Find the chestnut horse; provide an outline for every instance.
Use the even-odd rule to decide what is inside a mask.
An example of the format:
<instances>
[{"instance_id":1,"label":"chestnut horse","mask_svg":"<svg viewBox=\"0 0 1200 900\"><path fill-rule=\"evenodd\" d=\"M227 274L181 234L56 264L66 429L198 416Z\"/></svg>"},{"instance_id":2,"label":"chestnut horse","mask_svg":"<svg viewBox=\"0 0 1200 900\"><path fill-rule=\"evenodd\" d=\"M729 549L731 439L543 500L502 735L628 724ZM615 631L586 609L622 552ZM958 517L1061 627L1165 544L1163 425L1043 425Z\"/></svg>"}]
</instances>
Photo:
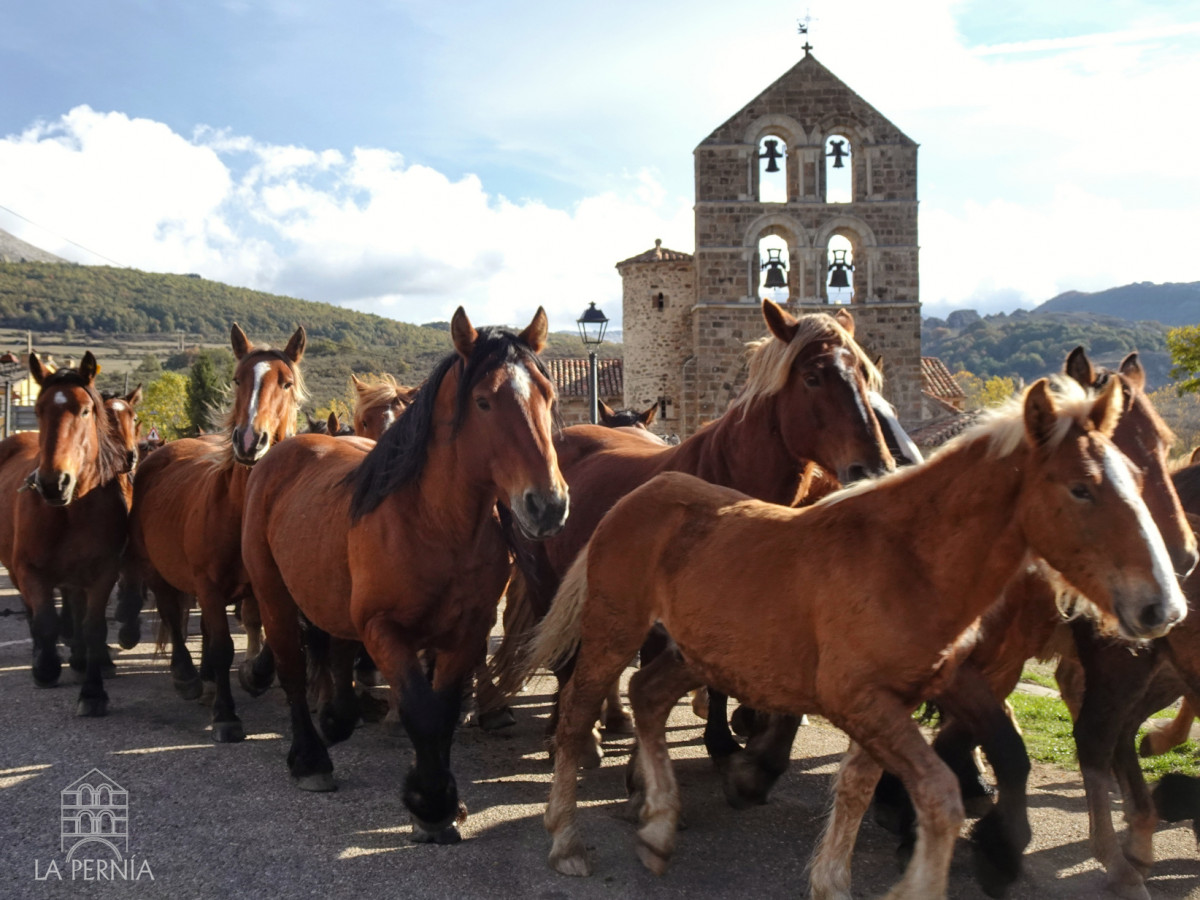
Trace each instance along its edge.
<instances>
[{"instance_id":1,"label":"chestnut horse","mask_svg":"<svg viewBox=\"0 0 1200 900\"><path fill-rule=\"evenodd\" d=\"M216 690L212 711L212 738L219 742L237 741L246 737L230 691L230 668L234 653L225 607L242 598L244 622L254 614L252 597L242 596L247 580L241 560L241 526L247 479L251 469L274 444L295 433L298 405L305 397L299 364L305 350L305 330L299 327L282 351L252 345L236 323L231 330L231 345L236 358L234 403L226 422L226 435L172 441L151 455L137 472L131 517L131 556L141 577L155 595L158 611L172 639L171 672L179 693L194 700L203 689L187 648L184 628L191 595L198 600L207 643L205 663L210 663Z\"/></svg>"},{"instance_id":2,"label":"chestnut horse","mask_svg":"<svg viewBox=\"0 0 1200 900\"><path fill-rule=\"evenodd\" d=\"M853 740L837 779L835 805L810 874L814 898L850 898L850 857L859 824L883 765L900 775L917 806L919 836L907 872L889 897L927 900L945 896L950 857L964 812L954 776L927 744L911 714L920 702L936 693L974 641L975 622L1033 553L1047 560L1134 639L1161 636L1187 613L1164 545L1136 488L1136 473L1108 438L1121 412L1115 382L1094 400L1069 381L1054 395L1043 379L997 418L949 445L928 462L800 510L781 508L679 473L664 474L625 498L604 519L564 582L533 646L530 665L551 663L577 650L573 673L563 693L553 784L545 820L554 840L549 861L563 874L588 874L585 846L574 821L577 760L611 679L629 662L656 619L666 626L676 647L636 673L629 689L639 742L633 786L640 792L640 857L651 871L662 873L673 850L680 803L665 744L666 717L683 692L705 681L768 711L799 713L818 710Z\"/></svg>"},{"instance_id":3,"label":"chestnut horse","mask_svg":"<svg viewBox=\"0 0 1200 900\"><path fill-rule=\"evenodd\" d=\"M412 816L414 841L448 843L460 839L456 824L465 815L450 768L450 750L466 679L483 660L497 605L510 575L510 548L494 510L500 502L526 536L536 540L559 532L567 516L569 494L557 466L552 434L553 385L537 355L546 342L547 317L541 308L522 334L500 328L475 329L460 306L450 325L455 350L438 365L405 414L374 443L361 439L302 435L279 446L250 475L242 543L244 557L291 709L293 738L287 764L300 789L333 790L332 762L308 711L298 614L342 642L362 641L399 698L401 719L415 749L415 763L405 779L404 802ZM418 654L435 650L431 676L426 673ZM350 720L332 736L345 737L354 726Z\"/></svg>"},{"instance_id":4,"label":"chestnut horse","mask_svg":"<svg viewBox=\"0 0 1200 900\"><path fill-rule=\"evenodd\" d=\"M675 446L659 446L628 430L583 425L567 428L555 439L560 465L574 496L573 513L562 534L517 557L523 571L508 593L508 604L529 604L534 610L531 621L545 614L560 580L604 514L623 496L663 471L683 471L769 502L790 505L797 501L808 461L847 482L894 468L867 394L881 386L878 371L853 338L853 318L842 309L836 317L821 313L793 317L770 300L763 300L762 311L770 335L752 345L745 388L721 417ZM512 695L524 680L518 653L502 646L493 662L501 690ZM623 726L624 718L615 682L607 705L609 725ZM506 634L504 643L525 638Z\"/></svg>"},{"instance_id":5,"label":"chestnut horse","mask_svg":"<svg viewBox=\"0 0 1200 900\"><path fill-rule=\"evenodd\" d=\"M1024 744L1003 703L1015 688L1028 658L1056 654L1059 648L1049 645L1063 622L1055 576L1041 564L1026 568L1006 586L999 600L982 616L980 641L934 701L944 717L933 747L959 777L968 809L984 815L972 831L978 875L988 893L997 895L1019 875L1022 853L1030 838L1026 800L1026 784L1030 766ZM1127 355L1116 371L1094 367L1081 346L1070 352L1064 367L1065 374L1086 389L1098 389L1114 381L1120 391L1122 415L1111 438L1142 474L1140 490L1177 571L1189 571L1196 561L1196 544L1168 471L1165 458L1174 440L1145 392L1145 374L1136 353ZM912 809L895 777L885 773L876 794L876 817L880 822L904 835L909 846L914 839ZM997 802L993 808L971 752L981 743L997 778ZM1129 656L1126 651L1113 648L1115 654Z\"/></svg>"},{"instance_id":6,"label":"chestnut horse","mask_svg":"<svg viewBox=\"0 0 1200 900\"><path fill-rule=\"evenodd\" d=\"M398 384L394 377L387 373L365 379L352 375L352 384L356 394L356 402L354 412L353 433L376 441L398 418L411 403L418 389Z\"/></svg>"},{"instance_id":7,"label":"chestnut horse","mask_svg":"<svg viewBox=\"0 0 1200 900\"><path fill-rule=\"evenodd\" d=\"M20 433L0 442L0 499L7 511L0 518L0 562L5 566L29 613L33 652L33 679L38 686L54 686L62 672L57 646L60 619L54 604L54 589L62 590L65 608L75 608L76 637L82 640L85 659L75 659L86 669L76 710L78 716L105 716L108 700L102 681L102 668L111 662L106 644L106 606L117 575L127 532L127 506L121 478L131 465L127 450L119 441L109 411L93 384L99 368L92 353L87 351L77 369L46 370L36 354L30 354L29 371L40 389L35 408L39 427L38 433Z\"/></svg>"}]
</instances>

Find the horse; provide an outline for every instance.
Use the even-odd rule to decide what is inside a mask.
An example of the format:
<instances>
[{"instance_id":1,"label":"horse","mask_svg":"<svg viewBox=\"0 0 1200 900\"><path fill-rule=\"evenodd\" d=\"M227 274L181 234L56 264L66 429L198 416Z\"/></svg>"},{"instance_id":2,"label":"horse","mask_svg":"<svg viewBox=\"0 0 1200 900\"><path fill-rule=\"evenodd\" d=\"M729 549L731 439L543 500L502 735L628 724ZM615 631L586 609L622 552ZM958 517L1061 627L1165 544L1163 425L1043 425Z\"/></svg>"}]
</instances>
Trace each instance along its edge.
<instances>
[{"instance_id":1,"label":"horse","mask_svg":"<svg viewBox=\"0 0 1200 900\"><path fill-rule=\"evenodd\" d=\"M530 651L529 668L574 655L574 670L563 692L553 784L544 821L553 838L549 863L562 874L587 875L590 867L574 815L578 757L609 683L630 661L656 619L667 627L675 646L635 674L629 688L639 741L632 783L640 810L639 855L649 870L661 875L673 850L680 805L663 733L668 713L685 691L706 681L762 709L783 713L821 712L853 741L836 779L834 807L810 872L813 897L849 899L852 844L883 766L899 774L917 806L919 835L911 862L889 898L945 897L950 857L963 815L956 779L928 745L911 715L919 702L936 694L974 642L975 621L1034 552L1049 562L1071 586L1087 595L1131 639L1149 639L1166 633L1187 611L1161 538L1136 488L1136 473L1109 439L1121 412L1115 381L1094 399L1067 380L1054 393L1043 378L997 417L948 445L925 464L848 489L812 507L789 510L677 472L664 474L625 497L602 521L564 581Z\"/></svg>"},{"instance_id":2,"label":"horse","mask_svg":"<svg viewBox=\"0 0 1200 900\"><path fill-rule=\"evenodd\" d=\"M86 351L77 369L46 370L36 353L29 354L29 371L40 388L35 407L39 429L37 433L20 433L0 442L0 494L8 513L0 516L0 562L5 566L29 613L35 684L44 688L58 683L62 665L56 648L60 621L54 605L54 590L61 590L64 608L74 608L76 632L83 659L76 654L74 662L85 670L75 713L80 716L105 716L109 701L103 685L102 668L111 664L106 641L105 611L127 535L127 508L121 479L131 466L126 447L120 443L110 413L94 384L99 368L92 352Z\"/></svg>"},{"instance_id":3,"label":"horse","mask_svg":"<svg viewBox=\"0 0 1200 900\"><path fill-rule=\"evenodd\" d=\"M639 411L632 408L613 409L600 399L598 403L598 412L599 424L611 428L626 427L643 429L648 431L657 415L659 408L657 403L653 404L643 411Z\"/></svg>"},{"instance_id":4,"label":"horse","mask_svg":"<svg viewBox=\"0 0 1200 900\"><path fill-rule=\"evenodd\" d=\"M246 733L236 713L230 686L230 669L234 652L225 606L241 598L243 621L254 642L256 613L252 597L245 593L247 580L240 556L243 509L248 474L272 446L295 433L298 405L306 398L300 367L306 341L304 328L298 328L282 351L252 344L237 323L231 327L231 344L236 360L233 406L226 419L225 434L172 441L151 455L138 471L131 514L131 556L141 578L154 593L160 616L172 642L171 672L179 694L194 700L204 689L186 646L185 625L191 594L199 604L207 645L203 661L216 680L212 715L212 739L217 742L242 741ZM259 666L241 670L243 686L260 693L271 683L268 648L259 653Z\"/></svg>"},{"instance_id":5,"label":"horse","mask_svg":"<svg viewBox=\"0 0 1200 900\"><path fill-rule=\"evenodd\" d=\"M461 306L450 321L454 351L440 362L403 416L374 443L364 439L302 435L277 447L250 475L241 548L291 710L293 740L286 763L299 789L318 791L334 790L333 764L308 711L298 613L348 647L361 640L398 696L402 722L415 748L415 763L406 776L403 800L412 817L414 842L454 843L461 838L456 824L466 817L450 767L450 751L461 703L463 682L485 658L488 634L510 574L509 542L499 519L509 520L532 540L560 532L568 513L568 492L558 468L552 435L554 387L537 355L544 346L549 322L541 307L522 333L502 328L474 328ZM357 717L353 702L345 703L347 716L322 723L327 741L349 736ZM428 675L418 654L433 649Z\"/></svg>"},{"instance_id":6,"label":"horse","mask_svg":"<svg viewBox=\"0 0 1200 900\"><path fill-rule=\"evenodd\" d=\"M401 385L389 373L362 380L352 373L351 378L356 397L354 413L353 433L376 441L398 418L412 402L418 389Z\"/></svg>"},{"instance_id":7,"label":"horse","mask_svg":"<svg viewBox=\"0 0 1200 900\"><path fill-rule=\"evenodd\" d=\"M1055 575L1039 563L1026 568L1004 588L1001 598L981 617L980 640L933 703L943 716L933 748L958 776L967 810L981 817L972 830L978 879L989 894L998 897L1019 874L1022 853L1030 838L1025 788L1031 765L1021 736L1013 723L1004 701L1017 685L1027 659L1058 654L1064 607L1073 606L1060 598ZM1094 366L1080 346L1067 355L1063 374L1084 389L1100 389L1112 382L1119 391L1122 414L1111 439L1142 473L1141 493L1177 570L1188 571L1196 560L1196 544L1166 468L1166 454L1174 441L1145 392L1145 374L1136 352L1127 356L1115 372ZM875 793L875 819L904 838L904 847L911 847L915 837L912 806L895 776L885 773ZM972 753L981 744L996 775L996 803L992 804L991 791L982 781Z\"/></svg>"},{"instance_id":8,"label":"horse","mask_svg":"<svg viewBox=\"0 0 1200 900\"><path fill-rule=\"evenodd\" d=\"M555 441L560 464L575 499L572 515L561 535L517 556L522 573L508 592L508 604L528 604L533 612L523 614L531 621L545 614L560 580L604 514L623 496L663 471L683 471L768 502L792 505L805 485L805 466L812 461L844 483L887 471L894 466L867 394L882 387L878 371L853 338L854 319L845 309L832 316L820 312L794 317L767 298L761 306L769 336L751 344L746 385L722 416L676 446L658 446L624 430L582 425L566 428ZM492 663L502 691L513 695L524 681L518 651L502 646ZM746 802L761 802L761 784L749 784L743 773L733 773L726 785L728 796L751 792ZM608 727L624 731L628 721L614 680L607 708ZM740 765L750 772L761 759L753 746ZM602 753L597 735L590 762L597 764ZM523 638L506 634L505 643Z\"/></svg>"},{"instance_id":9,"label":"horse","mask_svg":"<svg viewBox=\"0 0 1200 900\"><path fill-rule=\"evenodd\" d=\"M325 420L314 419L309 413L305 413L307 423L303 433L316 434L324 434L336 436L346 436L354 434L354 428L349 424L343 424L335 411L331 411Z\"/></svg>"}]
</instances>

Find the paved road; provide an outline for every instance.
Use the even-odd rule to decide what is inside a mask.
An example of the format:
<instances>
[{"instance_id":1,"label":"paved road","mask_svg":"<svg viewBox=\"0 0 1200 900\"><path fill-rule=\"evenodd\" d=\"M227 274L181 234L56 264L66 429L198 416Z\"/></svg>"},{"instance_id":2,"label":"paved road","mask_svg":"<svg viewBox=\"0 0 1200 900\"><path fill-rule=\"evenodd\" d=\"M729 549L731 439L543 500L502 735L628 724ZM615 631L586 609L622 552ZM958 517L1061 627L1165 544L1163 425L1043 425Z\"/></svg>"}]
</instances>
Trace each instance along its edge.
<instances>
[{"instance_id":1,"label":"paved road","mask_svg":"<svg viewBox=\"0 0 1200 900\"><path fill-rule=\"evenodd\" d=\"M12 614L0 618L0 898L149 897L515 898L796 897L806 893L805 866L823 822L830 781L847 741L839 731L816 723L800 730L791 767L766 806L739 813L724 804L715 775L703 755L698 722L682 704L673 716L671 735L688 823L669 873L657 879L643 869L634 854L634 827L623 817L623 768L632 740L615 740L603 767L581 785L581 823L592 851L595 875L582 881L557 875L544 864L549 843L540 822L550 771L541 749L549 679L538 680L519 702L520 724L503 737L463 729L453 751L461 793L471 812L461 845L445 847L410 845L399 785L410 758L406 739L379 725L367 725L332 751L340 789L334 794L304 794L291 786L285 767L287 715L278 687L254 700L234 689L250 739L239 745L213 745L207 734L208 709L175 698L163 660L154 658L147 643L118 657L118 676L108 683L112 710L106 719L74 719L75 684L39 691L31 682L26 620ZM1089 856L1079 777L1053 768L1035 768L1031 800L1035 832L1024 875L1009 895L1015 899L1103 897L1102 875ZM143 877L133 882L74 881L60 844L60 791L95 767L129 791L129 852ZM1162 829L1152 895L1163 898L1200 898L1200 860L1189 828ZM867 821L859 837L854 866L856 896L875 896L897 877L891 838ZM952 898L983 898L971 880L968 847L961 840L952 866ZM0 610L20 610L20 600L9 590L0 592ZM56 862L64 880L54 880L50 863Z\"/></svg>"}]
</instances>

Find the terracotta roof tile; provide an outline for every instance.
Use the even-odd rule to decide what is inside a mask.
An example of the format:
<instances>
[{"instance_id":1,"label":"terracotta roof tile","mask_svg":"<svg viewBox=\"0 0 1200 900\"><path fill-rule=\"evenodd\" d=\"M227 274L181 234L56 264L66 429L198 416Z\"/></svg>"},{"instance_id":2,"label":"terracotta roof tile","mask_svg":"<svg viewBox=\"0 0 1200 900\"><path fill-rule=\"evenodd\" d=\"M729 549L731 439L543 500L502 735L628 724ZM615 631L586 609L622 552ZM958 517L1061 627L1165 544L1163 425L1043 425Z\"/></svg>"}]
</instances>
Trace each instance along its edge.
<instances>
[{"instance_id":1,"label":"terracotta roof tile","mask_svg":"<svg viewBox=\"0 0 1200 900\"><path fill-rule=\"evenodd\" d=\"M580 397L588 398L588 358L548 358L544 360L560 398ZM623 359L597 359L597 375L599 394L601 398L623 398Z\"/></svg>"},{"instance_id":2,"label":"terracotta roof tile","mask_svg":"<svg viewBox=\"0 0 1200 900\"><path fill-rule=\"evenodd\" d=\"M966 394L953 378L945 365L938 357L921 357L921 365L924 391L940 399L953 400L965 400Z\"/></svg>"},{"instance_id":3,"label":"terracotta roof tile","mask_svg":"<svg viewBox=\"0 0 1200 900\"><path fill-rule=\"evenodd\" d=\"M692 261L693 255L663 248L661 239L656 239L654 248L640 254L617 263L617 269L626 264L650 262L671 261Z\"/></svg>"},{"instance_id":4,"label":"terracotta roof tile","mask_svg":"<svg viewBox=\"0 0 1200 900\"><path fill-rule=\"evenodd\" d=\"M908 435L918 446L927 449L935 448L945 443L977 422L982 413L981 409L965 413L959 413L952 417L938 420L910 430Z\"/></svg>"}]
</instances>

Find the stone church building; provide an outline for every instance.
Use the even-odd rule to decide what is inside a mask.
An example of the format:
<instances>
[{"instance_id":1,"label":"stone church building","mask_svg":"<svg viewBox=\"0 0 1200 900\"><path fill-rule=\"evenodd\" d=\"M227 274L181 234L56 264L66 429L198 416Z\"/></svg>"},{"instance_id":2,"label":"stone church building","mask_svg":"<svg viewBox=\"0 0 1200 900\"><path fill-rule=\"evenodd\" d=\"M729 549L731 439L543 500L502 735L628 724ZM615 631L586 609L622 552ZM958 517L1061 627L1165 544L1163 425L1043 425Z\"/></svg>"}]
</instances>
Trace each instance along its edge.
<instances>
[{"instance_id":1,"label":"stone church building","mask_svg":"<svg viewBox=\"0 0 1200 900\"><path fill-rule=\"evenodd\" d=\"M767 295L796 314L848 306L856 321L856 335L871 357L883 357L886 391L906 425L921 422L923 397L918 266L917 144L807 52L804 58L695 147L695 253L671 251L656 240L654 248L616 264L623 284L624 406L640 408L659 403L657 430L686 436L721 414L745 379L745 343L766 335L759 299Z\"/></svg>"}]
</instances>

